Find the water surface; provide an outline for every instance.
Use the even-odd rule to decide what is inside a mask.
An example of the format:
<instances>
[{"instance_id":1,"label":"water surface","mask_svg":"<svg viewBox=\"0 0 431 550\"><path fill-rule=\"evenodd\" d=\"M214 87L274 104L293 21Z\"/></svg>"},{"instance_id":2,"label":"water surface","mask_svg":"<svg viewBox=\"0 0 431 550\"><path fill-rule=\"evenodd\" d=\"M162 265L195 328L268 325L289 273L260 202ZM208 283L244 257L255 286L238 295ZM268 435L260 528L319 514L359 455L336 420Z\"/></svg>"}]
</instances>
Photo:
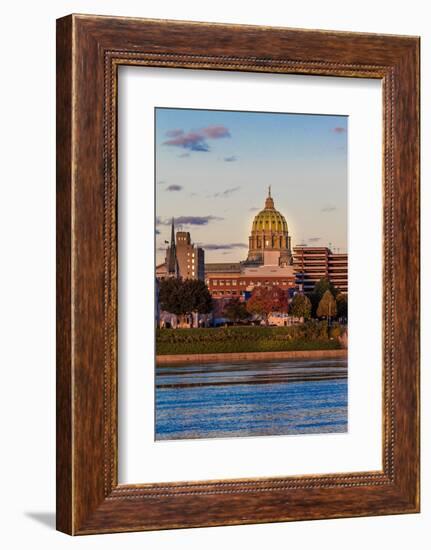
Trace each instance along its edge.
<instances>
[{"instance_id":1,"label":"water surface","mask_svg":"<svg viewBox=\"0 0 431 550\"><path fill-rule=\"evenodd\" d=\"M259 361L231 363L169 364L156 367L156 410L155 439L161 440L302 434L347 432L347 359L310 360Z\"/></svg>"}]
</instances>

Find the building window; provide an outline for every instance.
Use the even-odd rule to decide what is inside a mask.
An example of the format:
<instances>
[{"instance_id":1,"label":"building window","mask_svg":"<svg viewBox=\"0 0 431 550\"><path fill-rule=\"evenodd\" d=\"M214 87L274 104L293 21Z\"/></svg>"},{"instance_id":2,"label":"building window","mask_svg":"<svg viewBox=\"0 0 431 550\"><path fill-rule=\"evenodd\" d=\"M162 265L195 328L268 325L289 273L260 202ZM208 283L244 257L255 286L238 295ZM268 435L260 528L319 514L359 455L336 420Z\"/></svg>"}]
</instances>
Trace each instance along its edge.
<instances>
[{"instance_id":1,"label":"building window","mask_svg":"<svg viewBox=\"0 0 431 550\"><path fill-rule=\"evenodd\" d=\"M232 283L233 286L236 286L237 284L237 280L233 280Z\"/></svg>"},{"instance_id":2,"label":"building window","mask_svg":"<svg viewBox=\"0 0 431 550\"><path fill-rule=\"evenodd\" d=\"M212 281L214 286L217 286L218 285L218 281L216 280L214 280Z\"/></svg>"}]
</instances>

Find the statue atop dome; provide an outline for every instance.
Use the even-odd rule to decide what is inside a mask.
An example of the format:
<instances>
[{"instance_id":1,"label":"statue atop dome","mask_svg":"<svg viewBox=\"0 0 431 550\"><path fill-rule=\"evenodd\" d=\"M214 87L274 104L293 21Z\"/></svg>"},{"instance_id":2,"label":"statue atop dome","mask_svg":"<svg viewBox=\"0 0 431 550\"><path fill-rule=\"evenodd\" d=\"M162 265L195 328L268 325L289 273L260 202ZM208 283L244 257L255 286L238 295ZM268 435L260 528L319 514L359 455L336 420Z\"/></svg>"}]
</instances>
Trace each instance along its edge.
<instances>
[{"instance_id":1,"label":"statue atop dome","mask_svg":"<svg viewBox=\"0 0 431 550\"><path fill-rule=\"evenodd\" d=\"M292 264L291 243L291 237L289 236L287 223L285 218L280 212L275 209L274 200L271 194L271 186L268 187L268 195L265 201L265 207L255 217L252 224L251 234L249 238L249 251L245 265L276 265L283 266Z\"/></svg>"}]
</instances>

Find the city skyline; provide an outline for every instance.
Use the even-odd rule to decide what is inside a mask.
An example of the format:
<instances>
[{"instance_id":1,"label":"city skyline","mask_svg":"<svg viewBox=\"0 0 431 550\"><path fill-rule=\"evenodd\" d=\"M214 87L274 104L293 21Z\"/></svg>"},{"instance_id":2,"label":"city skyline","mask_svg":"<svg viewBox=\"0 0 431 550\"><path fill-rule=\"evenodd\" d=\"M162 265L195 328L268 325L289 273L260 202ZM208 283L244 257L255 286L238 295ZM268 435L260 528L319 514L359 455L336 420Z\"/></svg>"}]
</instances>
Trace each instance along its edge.
<instances>
[{"instance_id":1,"label":"city skyline","mask_svg":"<svg viewBox=\"0 0 431 550\"><path fill-rule=\"evenodd\" d=\"M156 108L155 112L156 152L156 263L164 261L166 246L165 241L169 240L171 219L175 217L177 230L189 231L194 242L205 249L206 262L228 262L246 259L250 226L254 217L263 207L270 185L276 208L286 217L293 245L330 246L343 252L347 251L347 117L343 116Z\"/></svg>"}]
</instances>

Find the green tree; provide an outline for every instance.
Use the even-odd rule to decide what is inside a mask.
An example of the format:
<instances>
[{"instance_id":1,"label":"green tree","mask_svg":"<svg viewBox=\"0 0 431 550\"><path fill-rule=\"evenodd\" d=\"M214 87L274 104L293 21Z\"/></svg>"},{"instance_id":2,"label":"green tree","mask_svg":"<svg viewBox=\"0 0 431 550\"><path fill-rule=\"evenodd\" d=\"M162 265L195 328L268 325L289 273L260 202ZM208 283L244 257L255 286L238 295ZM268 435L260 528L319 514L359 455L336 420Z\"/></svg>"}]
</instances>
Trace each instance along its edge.
<instances>
[{"instance_id":1,"label":"green tree","mask_svg":"<svg viewBox=\"0 0 431 550\"><path fill-rule=\"evenodd\" d=\"M296 294L293 298L289 310L291 315L297 317L306 319L310 319L312 305L310 299L306 296L302 294Z\"/></svg>"},{"instance_id":2,"label":"green tree","mask_svg":"<svg viewBox=\"0 0 431 550\"><path fill-rule=\"evenodd\" d=\"M321 299L327 290L328 290L332 293L335 298L338 293L338 291L331 281L326 277L319 279L314 288L313 293L319 297L319 301Z\"/></svg>"},{"instance_id":3,"label":"green tree","mask_svg":"<svg viewBox=\"0 0 431 550\"><path fill-rule=\"evenodd\" d=\"M268 324L268 317L271 312L288 312L288 296L286 292L277 287L256 287L253 291L251 296L246 304L247 310L250 314L256 314L262 317L266 324Z\"/></svg>"},{"instance_id":4,"label":"green tree","mask_svg":"<svg viewBox=\"0 0 431 550\"><path fill-rule=\"evenodd\" d=\"M182 296L182 290L183 284L180 279L172 278L160 281L159 288L159 301L161 310L167 311L176 315L182 315L184 312Z\"/></svg>"},{"instance_id":5,"label":"green tree","mask_svg":"<svg viewBox=\"0 0 431 550\"><path fill-rule=\"evenodd\" d=\"M212 309L212 299L208 289L204 282L199 280L189 279L184 280L172 278L160 281L159 290L159 300L161 309L180 316L196 312L202 314L210 313Z\"/></svg>"},{"instance_id":6,"label":"green tree","mask_svg":"<svg viewBox=\"0 0 431 550\"><path fill-rule=\"evenodd\" d=\"M223 309L223 316L233 322L237 322L245 320L249 317L249 312L247 311L246 304L238 299L240 298L231 298L225 305Z\"/></svg>"},{"instance_id":7,"label":"green tree","mask_svg":"<svg viewBox=\"0 0 431 550\"><path fill-rule=\"evenodd\" d=\"M319 303L317 310L317 317L325 317L329 320L331 318L336 316L337 314L336 302L330 290L327 290L323 295Z\"/></svg>"},{"instance_id":8,"label":"green tree","mask_svg":"<svg viewBox=\"0 0 431 550\"><path fill-rule=\"evenodd\" d=\"M185 313L189 313L196 312L200 314L207 314L211 312L212 308L212 297L206 285L203 281L195 279L188 279L183 282L183 287L184 305Z\"/></svg>"},{"instance_id":9,"label":"green tree","mask_svg":"<svg viewBox=\"0 0 431 550\"><path fill-rule=\"evenodd\" d=\"M347 321L348 315L348 299L347 295L343 293L339 293L336 297L337 311L339 319L340 318L346 319Z\"/></svg>"}]
</instances>

